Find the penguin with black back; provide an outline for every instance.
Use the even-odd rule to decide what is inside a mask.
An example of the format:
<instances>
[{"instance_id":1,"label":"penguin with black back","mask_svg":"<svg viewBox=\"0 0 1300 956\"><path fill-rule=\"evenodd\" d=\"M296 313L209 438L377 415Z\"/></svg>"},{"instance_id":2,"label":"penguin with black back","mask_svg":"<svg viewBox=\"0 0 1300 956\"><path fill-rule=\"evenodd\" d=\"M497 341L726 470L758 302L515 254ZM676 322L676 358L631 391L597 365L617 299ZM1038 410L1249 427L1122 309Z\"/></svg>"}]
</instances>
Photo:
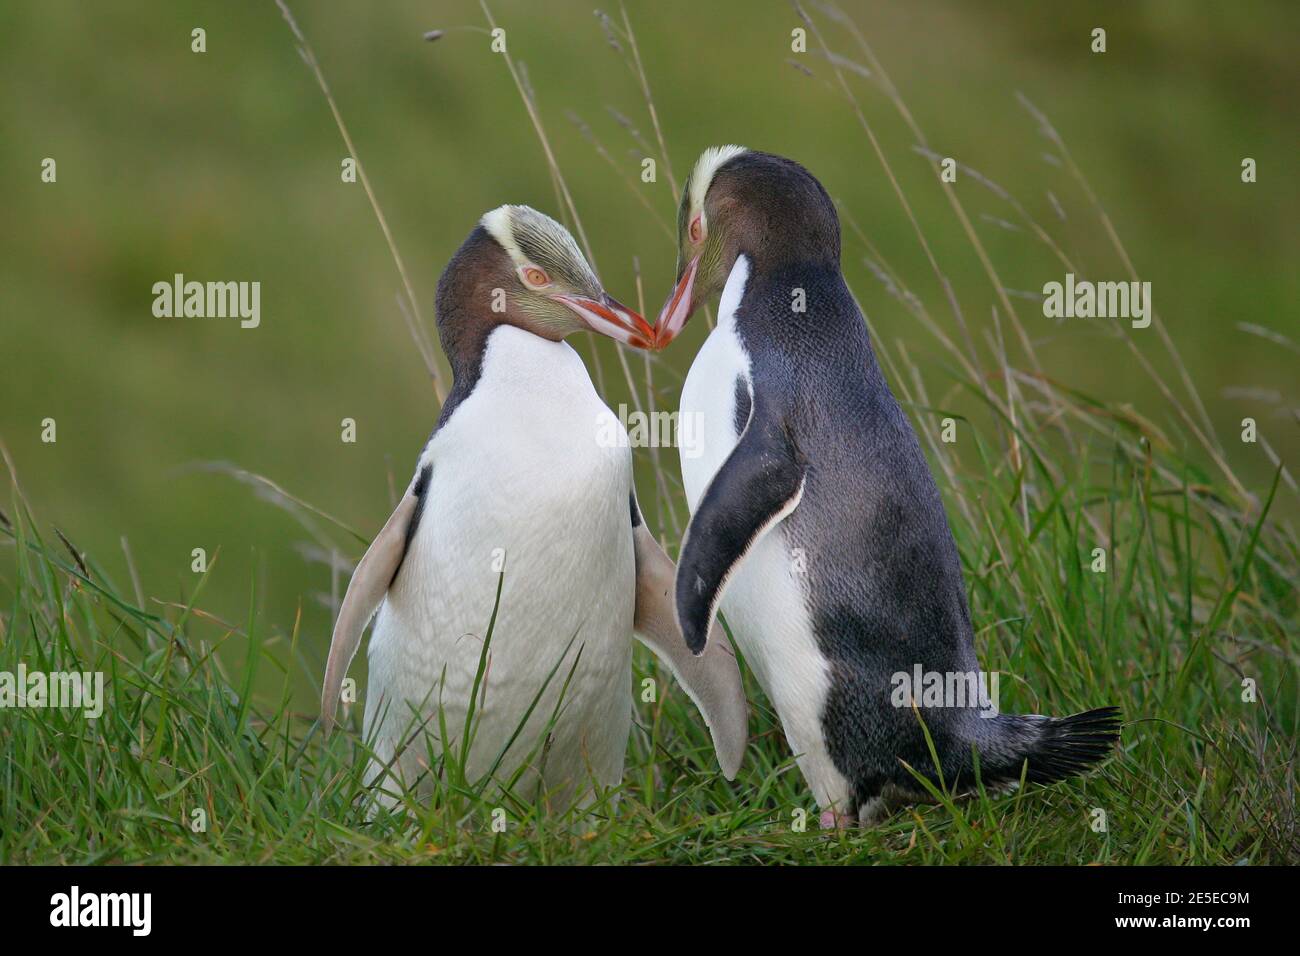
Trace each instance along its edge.
<instances>
[{"instance_id":1,"label":"penguin with black back","mask_svg":"<svg viewBox=\"0 0 1300 956\"><path fill-rule=\"evenodd\" d=\"M485 214L444 269L435 298L439 337L454 374L453 386L402 499L354 571L335 624L323 686L322 715L325 728L332 726L345 673L373 616L363 736L373 755L366 780L378 790L376 806L394 807L408 793L426 797L440 758L451 747L463 761L469 784L489 776L522 797L540 791L552 809L585 804L620 782L632 715L631 638L636 635L664 660L705 716L723 773L734 777L746 742L746 705L734 654L725 638L714 639L702 658L690 654L677 628L673 604L674 565L646 527L636 501L627 433L596 392L581 359L563 338L587 329L640 349L652 345L653 330L643 318L608 295L563 225L528 206L506 205Z\"/></svg>"},{"instance_id":2,"label":"penguin with black back","mask_svg":"<svg viewBox=\"0 0 1300 956\"><path fill-rule=\"evenodd\" d=\"M704 649L718 608L777 713L826 826L872 822L899 804L928 798L906 765L939 782L921 722L929 729L946 787L971 788L978 773L990 789L1020 781L1047 784L1086 771L1110 753L1121 728L1118 709L1104 708L1063 718L993 713L987 694L974 693L927 707L909 691L898 693L903 675L939 673L983 688L960 562L938 490L915 434L876 362L863 318L840 272L840 226L833 201L810 171L788 158L728 145L703 152L680 199L678 278L656 324L657 348L674 339L697 306L720 292L718 322L692 364L681 396L681 416L697 416L702 441L681 463L691 518L681 549L675 587L676 611L686 641L693 651Z\"/></svg>"}]
</instances>

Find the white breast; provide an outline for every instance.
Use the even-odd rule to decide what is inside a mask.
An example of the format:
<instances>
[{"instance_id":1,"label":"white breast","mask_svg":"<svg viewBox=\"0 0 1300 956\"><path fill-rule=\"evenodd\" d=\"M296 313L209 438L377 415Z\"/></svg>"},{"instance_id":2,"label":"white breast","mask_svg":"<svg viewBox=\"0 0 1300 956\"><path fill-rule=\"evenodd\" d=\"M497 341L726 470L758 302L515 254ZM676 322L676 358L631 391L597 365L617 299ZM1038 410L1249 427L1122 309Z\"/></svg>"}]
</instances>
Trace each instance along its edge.
<instances>
[{"instance_id":1,"label":"white breast","mask_svg":"<svg viewBox=\"0 0 1300 956\"><path fill-rule=\"evenodd\" d=\"M748 261L742 255L737 261L725 285L720 302L718 323L698 353L684 382L679 417L690 422L698 441L691 449L681 448L682 477L689 508L693 514L710 481L735 446L735 397L737 380L742 379L748 384L750 377L750 359L736 333L734 315L740 301L748 274Z\"/></svg>"},{"instance_id":2,"label":"white breast","mask_svg":"<svg viewBox=\"0 0 1300 956\"><path fill-rule=\"evenodd\" d=\"M377 618L370 646L365 730L378 735L379 755L390 756L411 725L414 712L428 718L441 704L451 740L458 743L503 564L504 583L469 765L472 777L488 770L555 668L554 675L497 775L504 780L520 765L537 766L538 748L579 648L583 649L545 762L547 786L588 783L588 765L602 786L619 782L631 719L630 646L635 596L635 571L628 503L632 464L624 430L596 393L579 356L569 347L508 326L491 333L477 386L434 437L419 461L433 464L422 517L400 573ZM425 761L420 744L399 765L409 781ZM516 791L530 796L531 771ZM438 718L427 727L436 737Z\"/></svg>"},{"instance_id":3,"label":"white breast","mask_svg":"<svg viewBox=\"0 0 1300 956\"><path fill-rule=\"evenodd\" d=\"M756 542L730 580L719 604L750 667L780 715L786 737L820 806L847 805L848 785L833 765L826 750L820 720L830 685L829 666L817 647L809 616L807 592L798 569L805 566L787 547L781 521ZM692 416L702 438L693 455L681 454L683 482L692 515L712 479L736 445L735 400L737 377L751 383L750 358L736 332L735 316L750 272L747 257L738 257L719 299L719 322L699 352L683 386L680 416Z\"/></svg>"}]
</instances>

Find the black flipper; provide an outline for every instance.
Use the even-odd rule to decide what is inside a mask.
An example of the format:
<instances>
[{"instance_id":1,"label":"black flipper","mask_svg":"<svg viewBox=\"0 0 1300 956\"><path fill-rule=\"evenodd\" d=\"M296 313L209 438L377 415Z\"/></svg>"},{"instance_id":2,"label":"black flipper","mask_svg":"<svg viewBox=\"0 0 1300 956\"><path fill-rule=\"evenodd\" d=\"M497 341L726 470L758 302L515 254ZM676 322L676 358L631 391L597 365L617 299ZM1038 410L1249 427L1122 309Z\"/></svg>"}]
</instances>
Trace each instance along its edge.
<instances>
[{"instance_id":1,"label":"black flipper","mask_svg":"<svg viewBox=\"0 0 1300 956\"><path fill-rule=\"evenodd\" d=\"M677 615L687 645L696 655L703 651L720 596L736 567L754 543L765 531L794 510L802 494L805 469L787 428L784 416L760 395L756 395L750 419L735 448L713 478L690 522L682 547L675 585Z\"/></svg>"}]
</instances>

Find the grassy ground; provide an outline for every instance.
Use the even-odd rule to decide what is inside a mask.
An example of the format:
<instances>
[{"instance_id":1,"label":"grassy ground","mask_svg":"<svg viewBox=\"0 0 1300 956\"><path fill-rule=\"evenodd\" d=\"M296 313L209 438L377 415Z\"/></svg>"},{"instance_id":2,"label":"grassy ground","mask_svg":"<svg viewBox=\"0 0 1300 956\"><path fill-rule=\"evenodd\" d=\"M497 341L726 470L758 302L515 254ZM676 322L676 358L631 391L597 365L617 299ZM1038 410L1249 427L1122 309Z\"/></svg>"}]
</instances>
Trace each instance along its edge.
<instances>
[{"instance_id":1,"label":"grassy ground","mask_svg":"<svg viewBox=\"0 0 1300 956\"><path fill-rule=\"evenodd\" d=\"M871 831L825 834L773 714L748 674L752 740L738 780L728 784L716 771L706 731L688 700L644 650L636 651L637 678L656 677L658 700L639 700L622 788L589 814L540 816L529 795L502 796L494 782L464 780L455 757L440 765L440 790L429 806L411 800L408 813L366 821L356 712L347 731L324 740L301 688L319 686L323 643L293 620L268 623L257 614L263 578L250 575L247 619L226 622L205 608L204 586L224 572L220 553L183 591L113 570L113 558L81 551L29 505L18 467L5 454L11 490L0 528L11 555L0 575L0 670L103 671L109 701L99 719L53 709L0 710L0 860L7 862L147 862L950 863L1284 863L1300 859L1296 806L1300 642L1296 582L1300 546L1279 505L1295 505L1295 482L1282 468L1261 488L1242 477L1242 461L1258 462L1262 449L1215 428L1160 315L1149 330L1098 324L1108 343L1133 358L1168 403L1161 420L1044 374L1036 350L1038 305L1013 301L954 190L952 228L982 263L978 287L958 287L951 298L916 295L920 283L947 287L939 262L929 257L927 217L907 269L878 251L850 208L842 209L847 243L869 260L874 285L855 284L860 299L892 302L913 320L914 339L876 339L877 354L931 457L962 557L983 666L1001 673L1003 710L1057 714L1117 703L1127 717L1122 746L1101 771L1081 781L902 811ZM1085 205L1068 223L1044 226L1012 198L999 199L1003 215L1063 271L1074 271L1074 236L1085 227L1103 235L1118 268L1131 270L1128 254L1055 129L1026 106ZM646 518L674 551L686 516L672 451L637 450L636 464ZM673 408L677 384L657 364L606 352L592 374L648 408ZM817 73L862 128L864 157L880 173L880 188L908 203L892 169L903 159L882 149L847 77L826 57ZM825 31L875 77L886 102L909 127L912 119L865 41L819 5L808 43L816 49ZM318 540L355 557L363 536L246 472L240 476L310 527ZM643 77L622 20L608 24L635 74ZM955 301L992 304L992 321L975 324ZM919 344L937 349L939 361L913 362ZM956 422L956 443L940 440L945 418ZM548 131L530 110L532 131L546 139ZM1093 570L1097 548L1105 551L1105 571ZM560 196L564 170L550 162ZM578 210L556 200L572 224Z\"/></svg>"},{"instance_id":2,"label":"grassy ground","mask_svg":"<svg viewBox=\"0 0 1300 956\"><path fill-rule=\"evenodd\" d=\"M1067 412L1099 427L1070 458L1029 456L1022 482L990 441L983 471L955 475L953 519L966 569L984 664L1004 674L1003 709L1059 713L1107 703L1121 704L1127 717L1122 749L1099 773L1082 781L900 812L874 831L827 835L797 823L817 816L773 715L751 683L753 738L739 779L728 784L716 770L707 736L691 704L644 651L637 651L637 678L654 676L663 691L656 703L639 702L623 788L589 815L539 817L529 797L502 798L488 781L465 781L454 757L439 768L443 783L432 804L367 823L359 771L364 748L354 729L323 740L315 716L290 709L290 683L317 668L304 658L296 627L270 633L213 620L201 610L203 580L181 605L145 604L109 577L93 558L39 534L17 491L3 526L18 554L0 649L0 670L104 671L109 700L98 721L62 710L16 709L0 715L0 859L9 862L596 862L1175 863L1295 862L1297 856L1295 773L1297 637L1294 583L1297 545L1266 520L1267 500L1249 511L1236 509L1214 484L1146 444L1137 425L1118 428L1101 406L1058 394ZM247 647L238 667L223 667L216 650L234 637ZM249 695L258 673L282 683L280 694ZM1026 450L1047 437L1023 423L1018 433ZM1106 572L1090 571L1093 546L1109 552ZM1242 677L1256 681L1257 700L1243 702Z\"/></svg>"}]
</instances>

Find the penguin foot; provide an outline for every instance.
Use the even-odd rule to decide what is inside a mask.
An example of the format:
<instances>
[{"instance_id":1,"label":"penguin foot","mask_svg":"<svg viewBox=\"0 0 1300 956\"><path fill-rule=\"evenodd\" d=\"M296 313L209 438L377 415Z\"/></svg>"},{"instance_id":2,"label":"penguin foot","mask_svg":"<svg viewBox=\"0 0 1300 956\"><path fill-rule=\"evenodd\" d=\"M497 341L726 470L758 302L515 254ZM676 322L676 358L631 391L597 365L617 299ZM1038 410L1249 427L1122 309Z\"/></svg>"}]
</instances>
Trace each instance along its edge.
<instances>
[{"instance_id":1,"label":"penguin foot","mask_svg":"<svg viewBox=\"0 0 1300 956\"><path fill-rule=\"evenodd\" d=\"M857 822L854 816L850 814L840 813L833 810L824 810L820 817L820 825L821 829L836 829L838 830L847 829L852 826Z\"/></svg>"}]
</instances>

